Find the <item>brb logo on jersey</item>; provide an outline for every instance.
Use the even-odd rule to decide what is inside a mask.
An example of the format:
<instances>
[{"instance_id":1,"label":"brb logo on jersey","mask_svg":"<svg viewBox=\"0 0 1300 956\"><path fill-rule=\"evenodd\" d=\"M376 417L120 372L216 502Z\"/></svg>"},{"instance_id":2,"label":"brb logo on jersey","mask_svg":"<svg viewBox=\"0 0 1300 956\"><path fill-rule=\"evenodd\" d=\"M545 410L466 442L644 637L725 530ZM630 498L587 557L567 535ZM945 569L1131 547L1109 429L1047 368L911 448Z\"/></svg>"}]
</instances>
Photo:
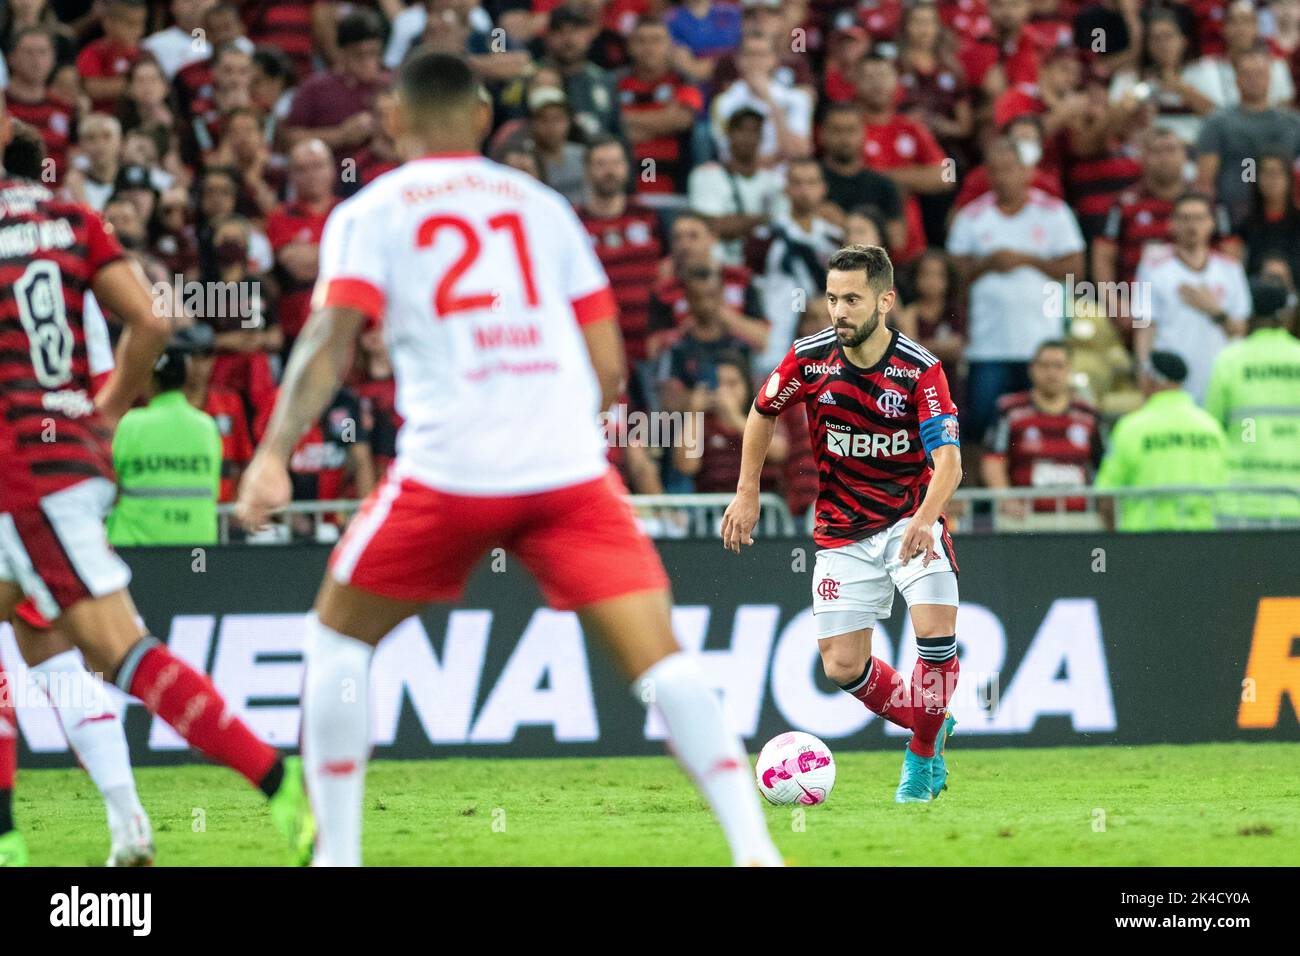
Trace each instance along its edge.
<instances>
[{"instance_id":1,"label":"brb logo on jersey","mask_svg":"<svg viewBox=\"0 0 1300 956\"><path fill-rule=\"evenodd\" d=\"M885 389L876 399L877 407L886 418L902 418L905 412L906 397L903 393L890 389Z\"/></svg>"},{"instance_id":2,"label":"brb logo on jersey","mask_svg":"<svg viewBox=\"0 0 1300 956\"><path fill-rule=\"evenodd\" d=\"M891 434L875 433L855 433L847 431L847 427L828 423L826 435L828 452L843 457L889 457L905 454L910 450L910 441L907 429L899 429ZM830 429L841 429L836 432Z\"/></svg>"}]
</instances>

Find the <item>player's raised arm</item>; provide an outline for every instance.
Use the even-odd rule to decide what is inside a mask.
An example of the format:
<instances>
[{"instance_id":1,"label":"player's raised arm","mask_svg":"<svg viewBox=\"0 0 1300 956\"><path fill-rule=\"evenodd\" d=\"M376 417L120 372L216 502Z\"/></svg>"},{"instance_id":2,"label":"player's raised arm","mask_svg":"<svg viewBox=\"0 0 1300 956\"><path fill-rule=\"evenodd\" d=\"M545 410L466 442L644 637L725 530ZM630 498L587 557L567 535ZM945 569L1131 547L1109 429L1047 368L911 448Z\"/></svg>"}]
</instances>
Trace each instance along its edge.
<instances>
[{"instance_id":1,"label":"player's raised arm","mask_svg":"<svg viewBox=\"0 0 1300 956\"><path fill-rule=\"evenodd\" d=\"M91 281L94 294L101 306L122 320L124 328L118 344L115 369L95 397L96 404L103 416L115 423L145 391L150 383L154 364L165 347L171 332L168 316L157 314L142 270L135 260L118 258L98 270Z\"/></svg>"}]
</instances>

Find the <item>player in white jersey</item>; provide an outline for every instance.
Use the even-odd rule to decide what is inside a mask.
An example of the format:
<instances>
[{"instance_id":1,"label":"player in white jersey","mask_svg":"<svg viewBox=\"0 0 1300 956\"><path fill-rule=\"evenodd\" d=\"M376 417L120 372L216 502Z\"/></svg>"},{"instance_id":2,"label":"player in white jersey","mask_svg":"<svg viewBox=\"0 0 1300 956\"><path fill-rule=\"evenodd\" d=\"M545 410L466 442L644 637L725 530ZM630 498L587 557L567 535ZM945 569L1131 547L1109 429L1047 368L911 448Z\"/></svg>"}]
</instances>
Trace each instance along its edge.
<instances>
[{"instance_id":1,"label":"player in white jersey","mask_svg":"<svg viewBox=\"0 0 1300 956\"><path fill-rule=\"evenodd\" d=\"M671 634L668 579L650 541L641 533L606 458L596 414L619 394L625 372L613 296L574 211L561 196L518 171L491 162L473 152L490 127L490 107L463 58L423 52L403 66L394 109L384 121L417 158L376 180L330 214L323 237L313 315L295 345L266 434L241 486L239 513L254 528L291 497L286 463L300 435L321 414L351 362L352 343L367 322L381 322L397 381L397 407L404 420L396 461L336 547L307 629L302 746L318 828L317 865L360 865L363 778L369 749L367 675L373 647L399 623L429 602L455 600L475 564L491 548L506 547L532 572L553 608L576 611L585 626L605 641L640 701L653 700L665 719L676 755L708 798L739 864L779 865L780 859L766 829L741 741L726 728L720 704Z\"/></svg>"}]
</instances>

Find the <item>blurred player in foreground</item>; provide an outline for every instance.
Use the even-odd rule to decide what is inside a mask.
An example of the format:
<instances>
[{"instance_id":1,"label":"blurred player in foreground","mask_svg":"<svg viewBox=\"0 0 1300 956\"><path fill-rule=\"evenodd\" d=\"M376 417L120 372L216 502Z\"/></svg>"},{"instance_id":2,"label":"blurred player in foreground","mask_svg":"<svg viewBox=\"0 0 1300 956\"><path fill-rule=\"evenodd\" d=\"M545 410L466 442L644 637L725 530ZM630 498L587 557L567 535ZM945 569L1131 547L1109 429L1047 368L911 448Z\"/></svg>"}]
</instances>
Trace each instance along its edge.
<instances>
[{"instance_id":1,"label":"blurred player in foreground","mask_svg":"<svg viewBox=\"0 0 1300 956\"><path fill-rule=\"evenodd\" d=\"M26 592L44 618L54 622L80 651L91 671L105 675L176 729L191 745L240 772L269 797L273 817L294 848L296 862L307 862L313 833L298 762L288 762L232 715L211 682L146 633L127 590L131 571L108 544L102 520L115 495L108 431L143 391L170 330L167 319L155 313L145 279L95 213L85 207L58 199L41 184L17 180L0 171L0 453L6 465L0 472L0 620L9 618ZM116 369L92 401L84 306L87 291L124 322ZM12 790L12 773L0 769L0 854L20 863L26 856L9 812L7 792ZM0 144L9 141L10 119L0 99Z\"/></svg>"},{"instance_id":2,"label":"blurred player in foreground","mask_svg":"<svg viewBox=\"0 0 1300 956\"><path fill-rule=\"evenodd\" d=\"M776 415L799 401L805 406L820 479L813 540L819 545L813 576L813 611L826 675L876 714L913 731L905 755L896 802L928 802L945 788L948 775L943 756L945 741L955 722L945 709L959 677L955 634L958 599L957 566L942 513L962 478L957 417L942 366L933 354L885 324L896 299L892 264L882 247L853 245L839 250L829 260L826 295L833 326L797 341L763 387L748 417L743 440L741 473L735 498L723 516L724 547L739 553L742 544L750 544L759 513L759 476L776 427ZM896 586L909 605L919 656L909 682L870 651L875 622L890 615Z\"/></svg>"},{"instance_id":3,"label":"blurred player in foreground","mask_svg":"<svg viewBox=\"0 0 1300 956\"><path fill-rule=\"evenodd\" d=\"M382 323L404 420L396 461L336 546L307 628L302 742L309 791L319 826L316 862L323 865L360 865L363 789L369 748L368 674L373 648L399 623L431 602L456 600L476 562L491 548L503 545L533 573L551 607L576 611L584 626L605 641L639 701L657 704L668 726L673 749L719 818L737 864L779 865L741 742L726 726L720 702L672 636L667 576L608 465L596 415L619 396L625 373L613 296L580 222L565 199L528 176L484 159L475 151L490 127L490 110L467 64L458 57L422 51L402 68L396 106L384 119L406 156L420 156L380 178L334 210L324 230L313 314L295 346L267 432L242 482L238 512L250 528L291 499L287 461L301 433L318 418L351 365L353 345L367 322Z\"/></svg>"}]
</instances>

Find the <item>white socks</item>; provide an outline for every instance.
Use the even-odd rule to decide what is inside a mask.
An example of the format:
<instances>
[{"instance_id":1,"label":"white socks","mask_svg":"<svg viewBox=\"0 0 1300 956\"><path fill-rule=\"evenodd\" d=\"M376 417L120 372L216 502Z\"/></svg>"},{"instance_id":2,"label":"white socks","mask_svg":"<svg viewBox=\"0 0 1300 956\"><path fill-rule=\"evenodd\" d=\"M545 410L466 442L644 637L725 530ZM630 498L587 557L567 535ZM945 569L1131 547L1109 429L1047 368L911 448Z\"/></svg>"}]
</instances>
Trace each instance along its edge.
<instances>
[{"instance_id":1,"label":"white socks","mask_svg":"<svg viewBox=\"0 0 1300 956\"><path fill-rule=\"evenodd\" d=\"M105 799L110 828L115 833L124 821L136 814L144 816L136 791L122 722L114 703L101 681L88 672L78 652L70 650L52 657L30 669L32 679L52 702L70 746Z\"/></svg>"},{"instance_id":2,"label":"white socks","mask_svg":"<svg viewBox=\"0 0 1300 956\"><path fill-rule=\"evenodd\" d=\"M318 825L314 865L319 866L361 866L362 803L369 746L368 715L369 667L374 648L323 626L314 613L308 616L304 658L306 666L302 718L302 750L307 789Z\"/></svg>"},{"instance_id":3,"label":"white socks","mask_svg":"<svg viewBox=\"0 0 1300 956\"><path fill-rule=\"evenodd\" d=\"M659 709L665 721L675 755L707 799L721 825L737 865L781 866L782 860L767 831L749 761L737 735L727 727L720 701L700 676L696 663L684 653L678 652L661 659L632 684L632 693L637 699Z\"/></svg>"}]
</instances>

